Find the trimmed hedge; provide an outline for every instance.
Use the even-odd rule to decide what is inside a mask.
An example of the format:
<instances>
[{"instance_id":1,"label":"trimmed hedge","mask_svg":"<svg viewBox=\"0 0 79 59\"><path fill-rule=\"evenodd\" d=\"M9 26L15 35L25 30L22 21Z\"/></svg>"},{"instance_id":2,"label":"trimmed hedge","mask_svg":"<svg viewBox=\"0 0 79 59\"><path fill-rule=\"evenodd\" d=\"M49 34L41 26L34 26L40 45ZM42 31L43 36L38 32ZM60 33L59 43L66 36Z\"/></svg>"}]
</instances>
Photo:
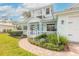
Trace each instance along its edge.
<instances>
[{"instance_id":1,"label":"trimmed hedge","mask_svg":"<svg viewBox=\"0 0 79 59\"><path fill-rule=\"evenodd\" d=\"M46 33L42 34L36 37L35 39L47 38L46 37L48 36L45 34Z\"/></svg>"},{"instance_id":2,"label":"trimmed hedge","mask_svg":"<svg viewBox=\"0 0 79 59\"><path fill-rule=\"evenodd\" d=\"M23 35L23 31L12 31L8 33L12 36L19 36Z\"/></svg>"}]
</instances>

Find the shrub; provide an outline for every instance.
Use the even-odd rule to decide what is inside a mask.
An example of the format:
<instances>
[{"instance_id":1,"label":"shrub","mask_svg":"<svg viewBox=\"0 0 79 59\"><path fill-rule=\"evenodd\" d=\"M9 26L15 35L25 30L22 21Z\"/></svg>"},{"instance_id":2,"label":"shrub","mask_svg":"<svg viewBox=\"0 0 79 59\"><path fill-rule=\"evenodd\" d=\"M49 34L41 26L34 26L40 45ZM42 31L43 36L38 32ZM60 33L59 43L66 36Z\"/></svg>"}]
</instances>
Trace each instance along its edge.
<instances>
[{"instance_id":1,"label":"shrub","mask_svg":"<svg viewBox=\"0 0 79 59\"><path fill-rule=\"evenodd\" d=\"M58 43L57 36L56 34L50 34L47 36L48 42L54 43L52 44L57 44Z\"/></svg>"},{"instance_id":2,"label":"shrub","mask_svg":"<svg viewBox=\"0 0 79 59\"><path fill-rule=\"evenodd\" d=\"M13 29L8 29L7 31L8 33L13 31L11 30Z\"/></svg>"},{"instance_id":3,"label":"shrub","mask_svg":"<svg viewBox=\"0 0 79 59\"><path fill-rule=\"evenodd\" d=\"M57 34L51 34L45 35L47 34L43 34L35 38L35 40L31 40L30 38L30 42L35 45L45 48L52 50L59 51L67 50L67 45L65 45L69 43L68 42L67 38L63 36L59 36L59 42L61 43L58 43ZM39 40L38 41L38 39L39 39Z\"/></svg>"},{"instance_id":4,"label":"shrub","mask_svg":"<svg viewBox=\"0 0 79 59\"><path fill-rule=\"evenodd\" d=\"M49 49L53 49L54 46L55 48L55 45L51 43L46 43L42 46L48 48Z\"/></svg>"},{"instance_id":5,"label":"shrub","mask_svg":"<svg viewBox=\"0 0 79 59\"><path fill-rule=\"evenodd\" d=\"M57 46L57 45L50 43L45 43L43 46L43 47L51 50L60 51L64 50L64 45Z\"/></svg>"},{"instance_id":6,"label":"shrub","mask_svg":"<svg viewBox=\"0 0 79 59\"><path fill-rule=\"evenodd\" d=\"M59 36L59 40L60 44L61 44L65 45L69 43L69 42L66 37L62 36Z\"/></svg>"},{"instance_id":7,"label":"shrub","mask_svg":"<svg viewBox=\"0 0 79 59\"><path fill-rule=\"evenodd\" d=\"M3 31L5 34L7 32L5 28Z\"/></svg>"},{"instance_id":8,"label":"shrub","mask_svg":"<svg viewBox=\"0 0 79 59\"><path fill-rule=\"evenodd\" d=\"M8 33L12 36L20 36L24 33L21 31L12 31Z\"/></svg>"},{"instance_id":9,"label":"shrub","mask_svg":"<svg viewBox=\"0 0 79 59\"><path fill-rule=\"evenodd\" d=\"M38 43L32 39L28 39L29 42L35 45L40 46L40 45L39 41Z\"/></svg>"},{"instance_id":10,"label":"shrub","mask_svg":"<svg viewBox=\"0 0 79 59\"><path fill-rule=\"evenodd\" d=\"M37 39L46 38L47 36L45 32L44 34L42 34L36 37L35 39Z\"/></svg>"},{"instance_id":11,"label":"shrub","mask_svg":"<svg viewBox=\"0 0 79 59\"><path fill-rule=\"evenodd\" d=\"M41 39L39 42L41 46L46 43L46 41Z\"/></svg>"},{"instance_id":12,"label":"shrub","mask_svg":"<svg viewBox=\"0 0 79 59\"><path fill-rule=\"evenodd\" d=\"M64 49L64 45L61 45L57 48L60 48L56 51L63 51Z\"/></svg>"}]
</instances>

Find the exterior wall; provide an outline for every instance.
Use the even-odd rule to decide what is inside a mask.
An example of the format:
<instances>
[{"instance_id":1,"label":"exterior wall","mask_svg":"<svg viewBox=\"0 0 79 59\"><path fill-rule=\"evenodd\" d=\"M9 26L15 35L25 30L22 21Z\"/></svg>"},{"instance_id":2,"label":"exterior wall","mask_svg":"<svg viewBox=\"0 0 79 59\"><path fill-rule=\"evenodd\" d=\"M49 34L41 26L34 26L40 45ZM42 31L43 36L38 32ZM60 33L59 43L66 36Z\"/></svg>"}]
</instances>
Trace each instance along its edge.
<instances>
[{"instance_id":1,"label":"exterior wall","mask_svg":"<svg viewBox=\"0 0 79 59\"><path fill-rule=\"evenodd\" d=\"M0 25L0 32L3 32L5 29L6 31L10 29L12 30L15 30L16 28L17 27L10 22L2 22L1 20Z\"/></svg>"},{"instance_id":2,"label":"exterior wall","mask_svg":"<svg viewBox=\"0 0 79 59\"><path fill-rule=\"evenodd\" d=\"M31 11L31 17L43 16L48 17L52 16L52 7L50 6L46 6L48 7L45 7L34 10ZM49 14L46 14L46 9L49 8Z\"/></svg>"},{"instance_id":3,"label":"exterior wall","mask_svg":"<svg viewBox=\"0 0 79 59\"><path fill-rule=\"evenodd\" d=\"M79 12L73 12L75 13L71 13L60 15L59 14L58 19L57 30L58 34L63 35L61 36L66 36L70 41L75 42L79 42L79 35L78 37L79 33ZM61 24L62 20L64 20L64 21L63 25L62 22Z\"/></svg>"},{"instance_id":4,"label":"exterior wall","mask_svg":"<svg viewBox=\"0 0 79 59\"><path fill-rule=\"evenodd\" d=\"M5 30L11 30L9 29L14 30L16 28L13 26L5 26L7 25L3 26L5 25L0 25L0 32L3 32Z\"/></svg>"},{"instance_id":5,"label":"exterior wall","mask_svg":"<svg viewBox=\"0 0 79 59\"><path fill-rule=\"evenodd\" d=\"M59 16L58 19L57 26L57 30L58 34L62 35L66 35L67 33L67 16ZM61 20L64 20L64 24L60 23L63 21Z\"/></svg>"}]
</instances>

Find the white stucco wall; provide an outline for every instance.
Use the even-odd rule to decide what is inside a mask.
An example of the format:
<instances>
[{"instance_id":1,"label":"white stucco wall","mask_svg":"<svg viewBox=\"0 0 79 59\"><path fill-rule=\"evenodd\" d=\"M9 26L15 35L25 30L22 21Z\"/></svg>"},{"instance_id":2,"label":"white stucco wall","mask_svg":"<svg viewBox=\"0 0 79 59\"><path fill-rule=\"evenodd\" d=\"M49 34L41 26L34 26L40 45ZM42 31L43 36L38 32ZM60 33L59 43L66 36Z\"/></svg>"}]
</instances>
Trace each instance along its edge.
<instances>
[{"instance_id":1,"label":"white stucco wall","mask_svg":"<svg viewBox=\"0 0 79 59\"><path fill-rule=\"evenodd\" d=\"M73 12L75 13L71 13L60 15L59 14L58 19L57 30L60 35L65 36L71 41L75 42L79 42L79 12ZM61 24L61 21L64 20L64 24Z\"/></svg>"},{"instance_id":2,"label":"white stucco wall","mask_svg":"<svg viewBox=\"0 0 79 59\"><path fill-rule=\"evenodd\" d=\"M60 16L58 17L57 30L60 35L66 35L66 30L67 32L66 28L67 30L67 16ZM63 21L61 20L64 20L64 24L60 23Z\"/></svg>"}]
</instances>

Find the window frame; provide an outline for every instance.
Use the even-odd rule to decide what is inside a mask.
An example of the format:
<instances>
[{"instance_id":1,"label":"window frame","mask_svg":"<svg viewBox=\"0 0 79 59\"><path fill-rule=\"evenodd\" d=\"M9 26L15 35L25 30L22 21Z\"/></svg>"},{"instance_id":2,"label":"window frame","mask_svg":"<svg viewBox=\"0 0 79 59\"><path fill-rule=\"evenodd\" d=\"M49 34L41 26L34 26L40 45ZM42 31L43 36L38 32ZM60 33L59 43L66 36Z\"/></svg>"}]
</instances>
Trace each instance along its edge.
<instances>
[{"instance_id":1,"label":"window frame","mask_svg":"<svg viewBox=\"0 0 79 59\"><path fill-rule=\"evenodd\" d=\"M46 14L50 14L50 8L46 8Z\"/></svg>"}]
</instances>

